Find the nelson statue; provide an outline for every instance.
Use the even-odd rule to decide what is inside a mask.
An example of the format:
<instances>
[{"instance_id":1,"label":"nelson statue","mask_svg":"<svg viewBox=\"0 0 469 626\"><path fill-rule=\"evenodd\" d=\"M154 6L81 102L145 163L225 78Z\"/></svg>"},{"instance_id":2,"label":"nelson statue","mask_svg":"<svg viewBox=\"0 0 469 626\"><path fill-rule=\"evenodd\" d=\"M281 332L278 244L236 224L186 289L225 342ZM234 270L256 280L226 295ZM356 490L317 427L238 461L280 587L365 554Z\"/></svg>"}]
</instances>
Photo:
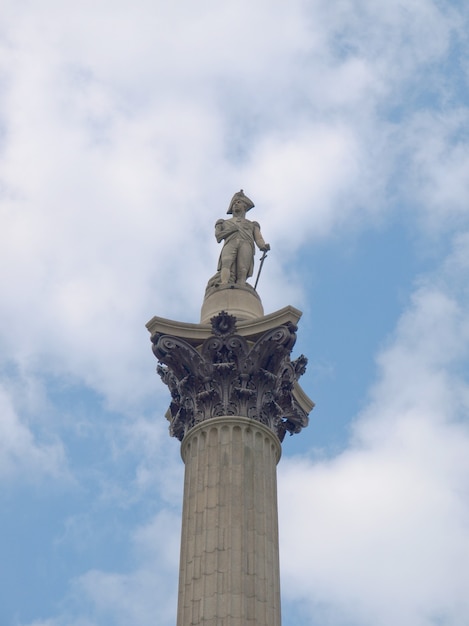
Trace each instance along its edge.
<instances>
[{"instance_id":1,"label":"nelson statue","mask_svg":"<svg viewBox=\"0 0 469 626\"><path fill-rule=\"evenodd\" d=\"M217 273L209 281L207 288L237 286L246 287L246 279L253 275L255 243L261 251L270 251L270 245L265 242L262 236L259 223L246 219L246 213L254 207L254 203L241 191L234 194L226 213L233 216L229 219L218 219L215 225L215 236L219 244L222 240L224 244L219 259Z\"/></svg>"}]
</instances>

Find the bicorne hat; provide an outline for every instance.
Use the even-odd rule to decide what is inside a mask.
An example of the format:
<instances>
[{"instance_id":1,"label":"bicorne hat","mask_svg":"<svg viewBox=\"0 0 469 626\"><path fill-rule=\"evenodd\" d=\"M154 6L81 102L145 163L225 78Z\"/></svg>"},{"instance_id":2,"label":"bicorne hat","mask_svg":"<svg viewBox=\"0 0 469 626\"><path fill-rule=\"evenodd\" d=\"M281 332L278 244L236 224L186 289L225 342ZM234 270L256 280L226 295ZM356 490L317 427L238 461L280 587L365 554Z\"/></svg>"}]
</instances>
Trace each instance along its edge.
<instances>
[{"instance_id":1,"label":"bicorne hat","mask_svg":"<svg viewBox=\"0 0 469 626\"><path fill-rule=\"evenodd\" d=\"M240 200L244 203L246 207L246 211L248 211L254 207L255 206L251 199L247 197L244 193L242 189L239 192L235 193L231 201L228 209L227 214L232 214L232 210L233 204L236 200Z\"/></svg>"}]
</instances>

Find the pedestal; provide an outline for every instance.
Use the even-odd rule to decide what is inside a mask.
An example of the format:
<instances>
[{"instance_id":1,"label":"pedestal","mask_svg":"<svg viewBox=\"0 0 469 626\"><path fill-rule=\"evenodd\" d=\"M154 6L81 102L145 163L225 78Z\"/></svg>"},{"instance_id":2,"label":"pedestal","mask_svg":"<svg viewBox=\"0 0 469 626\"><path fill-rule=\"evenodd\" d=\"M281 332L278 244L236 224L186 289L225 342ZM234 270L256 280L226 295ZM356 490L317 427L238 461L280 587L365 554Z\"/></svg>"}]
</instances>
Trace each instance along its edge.
<instances>
[{"instance_id":1,"label":"pedestal","mask_svg":"<svg viewBox=\"0 0 469 626\"><path fill-rule=\"evenodd\" d=\"M246 284L245 286L231 285L213 287L207 290L201 310L201 324L206 324L210 323L211 318L223 311L227 311L236 317L238 321L258 319L264 316L263 306L259 296L252 286Z\"/></svg>"}]
</instances>

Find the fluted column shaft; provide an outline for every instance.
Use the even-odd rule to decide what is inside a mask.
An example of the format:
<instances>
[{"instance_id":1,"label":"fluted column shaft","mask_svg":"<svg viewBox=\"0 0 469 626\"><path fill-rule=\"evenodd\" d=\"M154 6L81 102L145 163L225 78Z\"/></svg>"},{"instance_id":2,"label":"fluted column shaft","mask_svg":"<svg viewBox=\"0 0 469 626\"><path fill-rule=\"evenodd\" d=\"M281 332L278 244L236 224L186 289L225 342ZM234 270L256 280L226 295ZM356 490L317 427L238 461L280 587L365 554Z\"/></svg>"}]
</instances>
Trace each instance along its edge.
<instances>
[{"instance_id":1,"label":"fluted column shaft","mask_svg":"<svg viewBox=\"0 0 469 626\"><path fill-rule=\"evenodd\" d=\"M278 436L260 422L243 417L226 416L209 419L192 428L185 436L180 449L185 465L185 475L177 626L281 626L280 600L276 466L282 454Z\"/></svg>"}]
</instances>

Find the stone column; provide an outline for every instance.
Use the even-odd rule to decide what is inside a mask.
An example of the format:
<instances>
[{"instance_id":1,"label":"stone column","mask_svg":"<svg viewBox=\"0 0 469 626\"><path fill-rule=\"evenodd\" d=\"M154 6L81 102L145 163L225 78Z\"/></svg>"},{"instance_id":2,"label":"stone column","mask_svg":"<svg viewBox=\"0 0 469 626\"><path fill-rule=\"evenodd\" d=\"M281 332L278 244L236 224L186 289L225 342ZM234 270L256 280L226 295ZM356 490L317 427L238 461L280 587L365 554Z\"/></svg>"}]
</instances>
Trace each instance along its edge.
<instances>
[{"instance_id":1,"label":"stone column","mask_svg":"<svg viewBox=\"0 0 469 626\"><path fill-rule=\"evenodd\" d=\"M269 428L255 421L243 417L223 416L206 421L194 427L183 440L181 451L185 464L185 476L177 626L201 625L208 626L281 626L278 539L276 466L281 454L280 440Z\"/></svg>"},{"instance_id":2,"label":"stone column","mask_svg":"<svg viewBox=\"0 0 469 626\"><path fill-rule=\"evenodd\" d=\"M183 324L154 317L147 326L152 334L153 351L159 362L157 371L171 392L171 403L166 416L170 422L169 433L181 441L181 452L185 465L185 476L177 626L281 626L280 601L276 469L281 453L281 443L286 433L297 433L308 424L308 414L314 405L301 389L297 381L306 369L306 358L301 356L291 362L290 355L296 340L298 310L287 308L277 313L241 323L238 331L236 317L223 311L211 318L211 330L205 325Z\"/></svg>"}]
</instances>

